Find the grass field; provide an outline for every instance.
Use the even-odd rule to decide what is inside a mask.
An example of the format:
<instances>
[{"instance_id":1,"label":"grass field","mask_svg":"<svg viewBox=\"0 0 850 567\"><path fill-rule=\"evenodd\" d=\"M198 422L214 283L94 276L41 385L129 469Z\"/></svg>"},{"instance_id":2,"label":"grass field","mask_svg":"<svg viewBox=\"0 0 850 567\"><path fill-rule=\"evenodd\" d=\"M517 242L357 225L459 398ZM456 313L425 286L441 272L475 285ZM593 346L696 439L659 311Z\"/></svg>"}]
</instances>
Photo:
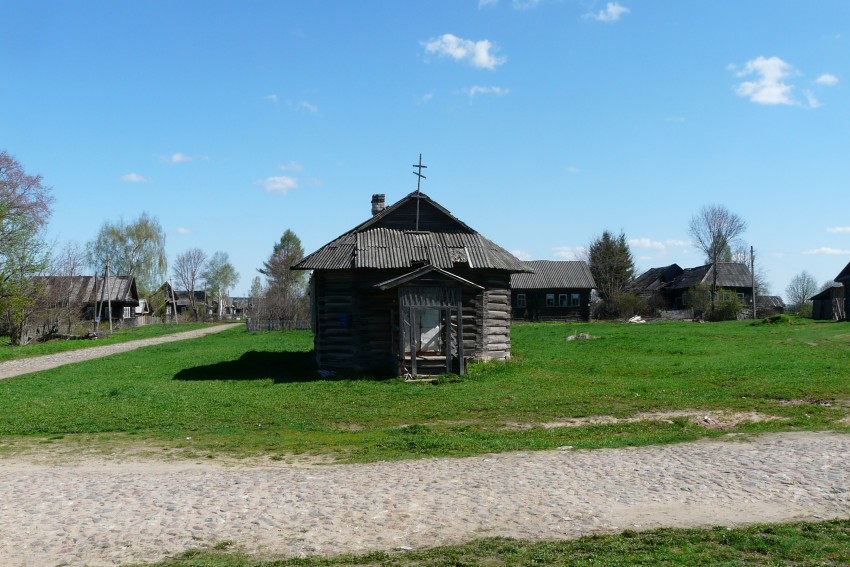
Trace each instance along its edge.
<instances>
[{"instance_id":1,"label":"grass field","mask_svg":"<svg viewBox=\"0 0 850 567\"><path fill-rule=\"evenodd\" d=\"M842 566L850 564L850 519L815 523L796 523L773 525L756 525L733 529L720 527L711 529L661 529L643 532L627 531L619 535L596 535L575 540L532 542L500 538L484 539L463 545L394 553L376 552L367 554L332 557L315 557L265 561L226 551L228 543L223 541L218 550L188 552L174 559L154 564L158 567L333 567L354 566L470 566L554 565L619 567L668 565L673 566L771 566L775 565L814 566Z\"/></svg>"},{"instance_id":2,"label":"grass field","mask_svg":"<svg viewBox=\"0 0 850 567\"><path fill-rule=\"evenodd\" d=\"M364 376L325 380L316 375L311 352L312 338L308 332L247 334L241 328L190 341L161 345L0 382L0 450L10 452L37 445L104 447L141 444L185 456L287 458L293 454L309 454L347 461L359 461L553 448L568 445L585 448L677 442L734 431L750 432L807 429L848 429L850 386L845 369L850 347L850 324L783 319L778 323L752 326L749 322L626 325L609 323L515 325L512 335L514 358L511 362L472 365L467 377L442 377L436 385ZM742 416L722 427L677 413L684 411ZM569 342L565 337L585 331L597 339ZM591 416L613 416L620 420L587 420Z\"/></svg>"}]
</instances>

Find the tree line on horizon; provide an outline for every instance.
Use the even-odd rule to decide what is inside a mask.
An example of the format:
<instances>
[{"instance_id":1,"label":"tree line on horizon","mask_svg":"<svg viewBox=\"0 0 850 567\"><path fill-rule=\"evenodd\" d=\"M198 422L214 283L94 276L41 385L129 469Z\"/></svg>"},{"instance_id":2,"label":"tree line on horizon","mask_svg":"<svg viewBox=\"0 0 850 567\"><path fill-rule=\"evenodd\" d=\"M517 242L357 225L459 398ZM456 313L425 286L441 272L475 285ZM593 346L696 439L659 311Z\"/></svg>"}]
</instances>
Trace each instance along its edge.
<instances>
[{"instance_id":1,"label":"tree line on horizon","mask_svg":"<svg viewBox=\"0 0 850 567\"><path fill-rule=\"evenodd\" d=\"M69 241L54 255L43 234L52 212L51 188L45 185L41 176L27 174L22 165L5 150L0 150L0 335L8 336L11 344L19 344L24 337L24 330L44 303L63 306L53 314L55 328L61 323L70 327L83 316L64 297L45 298L36 275L77 276L89 270L100 275L108 273L135 278L140 296L147 298L154 314L164 310L167 299L161 290L168 273L164 231L156 218L144 212L134 221L105 221L94 239L84 246ZM300 239L292 230L286 229L266 260L251 285L249 302L252 316L261 319L303 321L309 318L307 273L290 269L305 254ZM624 232L616 235L607 230L590 241L585 258L597 285L594 318L628 318L655 309L628 288L636 277L634 258ZM171 269L173 280L190 298L190 318L205 319L207 306L197 306L195 292L202 289L218 298L219 312L239 278L225 251L216 251L210 257L200 248L192 248L177 255ZM688 232L709 265L724 262L748 263L749 252L741 237L747 226L744 220L721 205L707 205L689 219ZM814 278L804 270L794 278L786 290L792 309L801 316L811 314L810 297L818 291ZM705 311L710 315L718 315L716 269L715 278L704 295ZM762 295L769 294L768 284L763 272L757 269L755 276Z\"/></svg>"},{"instance_id":2,"label":"tree line on horizon","mask_svg":"<svg viewBox=\"0 0 850 567\"><path fill-rule=\"evenodd\" d=\"M69 331L82 322L83 314L82 305L74 304L70 285L47 286L44 279L36 276L69 276L63 280L69 282L74 275L127 276L134 279L141 298L146 299L153 315L164 315L167 301L163 289L168 276L168 261L165 251L165 233L157 218L143 212L135 220L104 221L94 239L84 245L70 241L57 248L46 241L45 231L52 212L52 189L44 184L42 176L28 174L20 163L5 150L0 150L0 336L6 336L12 345L26 343L29 328L38 323L41 336L56 334L60 328ZM264 282L258 277L252 282L250 303L258 315L269 318L304 318L309 316L304 273L289 270L289 266L303 255L300 240L292 231L286 230L259 272L266 277ZM176 289L188 292L190 307L187 319L203 320L207 318L206 305L197 305L195 292L203 290L217 299L219 312L212 316L222 318L222 308L239 277L226 252L217 250L210 257L200 248L192 248L177 255L171 267L171 275Z\"/></svg>"}]
</instances>

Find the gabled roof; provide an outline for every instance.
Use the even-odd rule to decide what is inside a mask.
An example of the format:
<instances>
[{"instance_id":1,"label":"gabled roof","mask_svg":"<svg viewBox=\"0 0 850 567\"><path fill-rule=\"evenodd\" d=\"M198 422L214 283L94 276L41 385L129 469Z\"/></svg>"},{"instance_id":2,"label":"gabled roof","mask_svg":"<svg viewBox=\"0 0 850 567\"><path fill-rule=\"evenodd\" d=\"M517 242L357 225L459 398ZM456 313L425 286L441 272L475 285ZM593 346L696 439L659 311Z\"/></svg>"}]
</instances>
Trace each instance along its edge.
<instances>
[{"instance_id":1,"label":"gabled roof","mask_svg":"<svg viewBox=\"0 0 850 567\"><path fill-rule=\"evenodd\" d=\"M651 268L642 274L629 285L629 289L638 292L651 292L660 290L685 271L675 263L664 267Z\"/></svg>"},{"instance_id":2,"label":"gabled roof","mask_svg":"<svg viewBox=\"0 0 850 567\"><path fill-rule=\"evenodd\" d=\"M843 297L843 284L835 282L828 287L827 287L816 294L808 298L809 301L820 300L830 300L836 297ZM836 293L840 291L840 294Z\"/></svg>"},{"instance_id":3,"label":"gabled roof","mask_svg":"<svg viewBox=\"0 0 850 567\"><path fill-rule=\"evenodd\" d=\"M428 264L443 269L450 269L459 264L475 269L491 269L519 272L528 270L523 263L507 251L486 238L455 217L446 209L424 194L414 192L299 261L292 269L313 270L382 269L407 268ZM417 200L419 225L417 230Z\"/></svg>"},{"instance_id":4,"label":"gabled roof","mask_svg":"<svg viewBox=\"0 0 850 567\"><path fill-rule=\"evenodd\" d=\"M431 265L426 265L401 276L379 283L374 286L384 291L416 280L429 274L435 274L441 276L445 279L469 287L483 290L482 286L469 281L456 275Z\"/></svg>"},{"instance_id":5,"label":"gabled roof","mask_svg":"<svg viewBox=\"0 0 850 567\"><path fill-rule=\"evenodd\" d=\"M139 305L139 299L134 276L109 276L108 283L104 277L86 276L39 276L34 279L44 283L44 295L50 302L56 297L68 299L73 303L86 304L92 304L96 301L109 301L122 303L130 305Z\"/></svg>"},{"instance_id":6,"label":"gabled roof","mask_svg":"<svg viewBox=\"0 0 850 567\"><path fill-rule=\"evenodd\" d=\"M784 309L785 305L784 300L779 296L757 296L757 302L756 300L757 307L766 308L768 307L773 308Z\"/></svg>"},{"instance_id":7,"label":"gabled roof","mask_svg":"<svg viewBox=\"0 0 850 567\"><path fill-rule=\"evenodd\" d=\"M850 262L844 268L838 275L834 280L835 282L842 283L850 281Z\"/></svg>"},{"instance_id":8,"label":"gabled roof","mask_svg":"<svg viewBox=\"0 0 850 567\"><path fill-rule=\"evenodd\" d=\"M718 263L717 283L718 287L729 288L752 287L752 276L748 267L744 264L733 262ZM668 285L666 289L686 289L698 284L712 285L713 281L713 264L686 269Z\"/></svg>"},{"instance_id":9,"label":"gabled roof","mask_svg":"<svg viewBox=\"0 0 850 567\"><path fill-rule=\"evenodd\" d=\"M528 269L533 270L533 273L515 273L511 275L511 289L562 289L566 288L583 289L591 289L596 287L587 263L583 261L564 261L537 260L523 262Z\"/></svg>"}]
</instances>

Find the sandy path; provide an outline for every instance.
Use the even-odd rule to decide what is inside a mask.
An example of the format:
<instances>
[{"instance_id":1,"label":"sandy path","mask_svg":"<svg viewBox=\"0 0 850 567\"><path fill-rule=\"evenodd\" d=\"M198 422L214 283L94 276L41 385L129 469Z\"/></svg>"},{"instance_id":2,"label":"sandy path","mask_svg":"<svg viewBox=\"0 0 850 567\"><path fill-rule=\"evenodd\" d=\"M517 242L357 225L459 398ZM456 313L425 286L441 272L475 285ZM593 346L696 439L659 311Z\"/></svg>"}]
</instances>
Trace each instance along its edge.
<instances>
[{"instance_id":1,"label":"sandy path","mask_svg":"<svg viewBox=\"0 0 850 567\"><path fill-rule=\"evenodd\" d=\"M86 348L49 355L13 360L0 363L0 380L23 374L50 369L67 364L98 358L147 346L194 338L213 333L217 333L243 324L235 323L233 324L219 325L206 328L182 332L164 336L138 340L103 346Z\"/></svg>"},{"instance_id":2,"label":"sandy path","mask_svg":"<svg viewBox=\"0 0 850 567\"><path fill-rule=\"evenodd\" d=\"M360 465L306 466L227 466L215 463L87 462L58 466L31 463L32 456L0 459L0 565L113 565L134 561L153 561L184 550L230 540L245 551L281 557L437 545L493 535L527 538L569 538L594 533L665 526L701 526L850 516L850 434L801 432L698 442L668 446L587 451L558 451L502 454L459 459L436 459Z\"/></svg>"}]
</instances>

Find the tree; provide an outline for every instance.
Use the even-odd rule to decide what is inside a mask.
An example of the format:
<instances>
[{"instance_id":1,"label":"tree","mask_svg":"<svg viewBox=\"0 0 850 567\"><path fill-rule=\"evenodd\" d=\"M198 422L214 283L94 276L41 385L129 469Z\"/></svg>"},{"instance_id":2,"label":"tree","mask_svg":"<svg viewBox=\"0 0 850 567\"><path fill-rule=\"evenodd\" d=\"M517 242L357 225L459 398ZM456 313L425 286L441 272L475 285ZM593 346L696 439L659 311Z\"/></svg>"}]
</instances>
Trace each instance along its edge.
<instances>
[{"instance_id":1,"label":"tree","mask_svg":"<svg viewBox=\"0 0 850 567\"><path fill-rule=\"evenodd\" d=\"M160 285L167 271L167 260L165 252L165 234L157 219L143 212L138 219L128 224L124 223L123 219L114 224L107 221L103 224L96 239L88 245L90 262L97 272L103 271L108 259L111 274L135 277L140 294L145 295Z\"/></svg>"},{"instance_id":2,"label":"tree","mask_svg":"<svg viewBox=\"0 0 850 567\"><path fill-rule=\"evenodd\" d=\"M191 308L192 312L197 316L197 310L195 298L196 285L198 284L206 262L206 255L200 248L194 248L178 255L175 260L172 270L173 277L183 288L189 292Z\"/></svg>"},{"instance_id":3,"label":"tree","mask_svg":"<svg viewBox=\"0 0 850 567\"><path fill-rule=\"evenodd\" d=\"M275 243L270 257L258 271L267 277L266 303L271 316L282 319L296 320L305 316L307 311L305 273L299 270L292 270L291 266L301 259L305 255L299 237L288 228L283 234L279 242Z\"/></svg>"},{"instance_id":4,"label":"tree","mask_svg":"<svg viewBox=\"0 0 850 567\"><path fill-rule=\"evenodd\" d=\"M798 315L807 316L811 316L812 303L809 298L819 291L817 282L811 274L804 270L793 277L786 289L786 294L789 304Z\"/></svg>"},{"instance_id":5,"label":"tree","mask_svg":"<svg viewBox=\"0 0 850 567\"><path fill-rule=\"evenodd\" d=\"M717 264L722 261L727 253L731 256L731 251L738 243L738 238L746 229L746 222L742 219L721 205L706 205L701 208L699 212L690 219L689 226L689 234L694 239L696 247L704 253L708 262L714 266L711 290L711 311L715 309L715 298L717 294Z\"/></svg>"},{"instance_id":6,"label":"tree","mask_svg":"<svg viewBox=\"0 0 850 567\"><path fill-rule=\"evenodd\" d=\"M67 242L53 258L51 264L51 275L56 276L52 286L50 295L47 299L49 304L53 306L51 321L58 331L60 324L65 324L67 333L71 334L74 324L80 320L83 306L74 279L82 274L86 260L85 250L76 242Z\"/></svg>"},{"instance_id":7,"label":"tree","mask_svg":"<svg viewBox=\"0 0 850 567\"><path fill-rule=\"evenodd\" d=\"M206 269L202 272L202 277L205 281L208 289L218 298L218 317L221 318L223 314L223 306L224 300L228 293L238 282L239 276L232 264L229 261L229 257L227 253L220 251L216 251L206 264Z\"/></svg>"},{"instance_id":8,"label":"tree","mask_svg":"<svg viewBox=\"0 0 850 567\"><path fill-rule=\"evenodd\" d=\"M627 286L633 280L635 269L633 257L624 233L616 237L606 229L601 236L594 239L590 244L588 251L588 265L595 282L598 295L602 302L602 312L612 316L617 316L621 315L620 303Z\"/></svg>"},{"instance_id":9,"label":"tree","mask_svg":"<svg viewBox=\"0 0 850 567\"><path fill-rule=\"evenodd\" d=\"M19 162L4 150L0 150L0 315L5 332L9 334L12 344L26 343L25 328L39 292L39 287L32 277L45 271L49 262L45 244L42 237L43 230L50 216L52 199L50 188L42 183L42 176L27 174Z\"/></svg>"}]
</instances>

